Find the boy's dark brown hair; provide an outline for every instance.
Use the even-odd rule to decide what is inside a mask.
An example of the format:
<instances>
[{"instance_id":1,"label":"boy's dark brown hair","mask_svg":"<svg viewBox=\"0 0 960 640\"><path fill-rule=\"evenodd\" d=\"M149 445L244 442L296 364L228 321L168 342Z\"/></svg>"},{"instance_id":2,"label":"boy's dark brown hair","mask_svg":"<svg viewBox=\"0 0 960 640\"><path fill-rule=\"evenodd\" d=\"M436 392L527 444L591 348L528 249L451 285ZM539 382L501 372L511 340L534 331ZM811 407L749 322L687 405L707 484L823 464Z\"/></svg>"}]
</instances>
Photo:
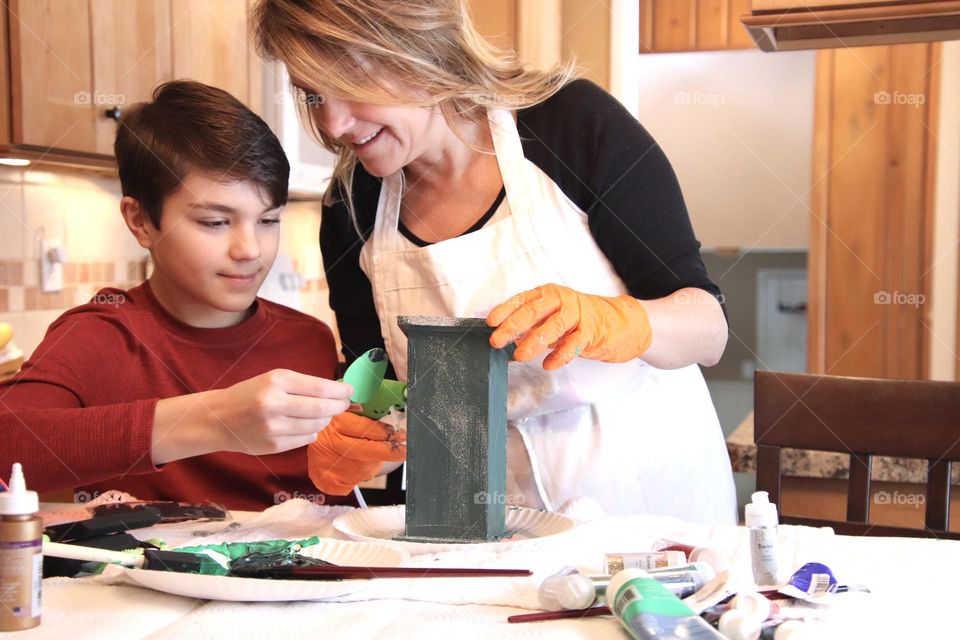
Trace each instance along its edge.
<instances>
[{"instance_id":1,"label":"boy's dark brown hair","mask_svg":"<svg viewBox=\"0 0 960 640\"><path fill-rule=\"evenodd\" d=\"M257 185L263 199L274 208L287 204L289 164L280 143L264 121L226 91L194 81L177 80L163 84L155 89L151 102L138 103L122 116L114 144L123 196L136 197L155 227L159 228L164 199L180 187L188 172L200 170L226 182L247 181Z\"/></svg>"}]
</instances>

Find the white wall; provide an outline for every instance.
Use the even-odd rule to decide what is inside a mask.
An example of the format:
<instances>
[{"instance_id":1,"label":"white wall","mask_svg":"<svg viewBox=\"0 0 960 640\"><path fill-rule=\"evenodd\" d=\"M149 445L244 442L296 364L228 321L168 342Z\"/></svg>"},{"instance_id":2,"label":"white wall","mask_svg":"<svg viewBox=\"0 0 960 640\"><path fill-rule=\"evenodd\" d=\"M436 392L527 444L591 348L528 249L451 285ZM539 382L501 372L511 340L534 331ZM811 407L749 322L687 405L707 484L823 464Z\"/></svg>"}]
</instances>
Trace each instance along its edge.
<instances>
[{"instance_id":1,"label":"white wall","mask_svg":"<svg viewBox=\"0 0 960 640\"><path fill-rule=\"evenodd\" d=\"M746 50L718 52L638 55L639 93L638 118L664 149L678 175L697 235L705 247L780 248L804 248L808 245L809 194L811 188L815 52L780 52L772 54Z\"/></svg>"}]
</instances>

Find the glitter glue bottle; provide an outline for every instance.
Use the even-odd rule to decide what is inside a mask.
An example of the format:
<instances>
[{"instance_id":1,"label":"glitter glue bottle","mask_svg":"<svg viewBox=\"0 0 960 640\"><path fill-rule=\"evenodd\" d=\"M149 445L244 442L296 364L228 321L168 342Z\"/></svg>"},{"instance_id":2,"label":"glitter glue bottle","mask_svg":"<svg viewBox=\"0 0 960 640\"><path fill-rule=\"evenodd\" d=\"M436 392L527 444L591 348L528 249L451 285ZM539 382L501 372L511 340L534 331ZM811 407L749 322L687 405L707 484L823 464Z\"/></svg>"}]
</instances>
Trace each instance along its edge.
<instances>
[{"instance_id":1,"label":"glitter glue bottle","mask_svg":"<svg viewBox=\"0 0 960 640\"><path fill-rule=\"evenodd\" d=\"M8 486L10 490L0 493L0 631L14 631L32 628L40 625L40 597L42 573L42 520L36 514L39 508L38 493L27 490L20 463L14 463Z\"/></svg>"},{"instance_id":2,"label":"glitter glue bottle","mask_svg":"<svg viewBox=\"0 0 960 640\"><path fill-rule=\"evenodd\" d=\"M778 518L776 505L769 502L768 492L763 491L753 492L751 498L752 502L745 505L745 522L748 529L752 570L755 583L759 586L778 586Z\"/></svg>"}]
</instances>

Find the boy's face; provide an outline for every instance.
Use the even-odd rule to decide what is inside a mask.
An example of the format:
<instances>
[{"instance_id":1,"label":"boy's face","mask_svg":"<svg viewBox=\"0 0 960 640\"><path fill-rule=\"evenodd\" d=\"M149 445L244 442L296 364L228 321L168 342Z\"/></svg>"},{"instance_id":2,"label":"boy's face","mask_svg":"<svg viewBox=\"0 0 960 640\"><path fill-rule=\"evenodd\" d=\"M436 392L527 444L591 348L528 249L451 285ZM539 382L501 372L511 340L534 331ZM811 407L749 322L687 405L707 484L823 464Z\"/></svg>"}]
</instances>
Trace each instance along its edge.
<instances>
[{"instance_id":1,"label":"boy's face","mask_svg":"<svg viewBox=\"0 0 960 640\"><path fill-rule=\"evenodd\" d=\"M271 209L261 198L256 186L250 182L222 183L203 173L190 171L180 189L172 193L164 200L159 230L147 223L147 234L155 266L150 279L151 289L166 309L180 320L192 326L209 328L231 326L244 320L250 312L252 303L276 256L279 242L280 209Z\"/></svg>"}]
</instances>

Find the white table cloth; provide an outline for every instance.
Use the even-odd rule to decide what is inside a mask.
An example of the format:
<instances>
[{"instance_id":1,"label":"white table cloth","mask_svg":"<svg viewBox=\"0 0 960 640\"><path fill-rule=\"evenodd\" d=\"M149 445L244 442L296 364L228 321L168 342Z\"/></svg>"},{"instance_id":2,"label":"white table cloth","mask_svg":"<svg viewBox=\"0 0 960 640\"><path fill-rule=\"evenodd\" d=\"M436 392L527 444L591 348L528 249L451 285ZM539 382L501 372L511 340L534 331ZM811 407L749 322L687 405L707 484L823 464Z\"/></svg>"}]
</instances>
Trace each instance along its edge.
<instances>
[{"instance_id":1,"label":"white table cloth","mask_svg":"<svg viewBox=\"0 0 960 640\"><path fill-rule=\"evenodd\" d=\"M536 587L542 579L568 564L590 573L600 572L604 552L649 550L654 540L665 538L728 552L734 580L750 582L747 530L741 527L709 527L667 518L644 516L607 516L585 522L569 532L494 552L471 549L412 557L411 566L463 566L529 568L536 573L530 578L374 579L365 589L335 602L252 603L206 601L161 593L123 583L123 578L44 579L42 624L38 628L8 636L28 638L259 638L380 638L392 636L407 638L628 638L619 623L612 616L508 625L506 616L537 609ZM925 539L836 537L830 529L780 526L781 560L790 571L811 560L830 565L841 584L866 585L872 593L839 595L822 637L892 638L897 637L960 637L960 625L953 620L960 567L960 543ZM225 523L191 523L136 530L137 537L160 536L172 545L319 535L343 538L330 524L345 508L325 508L295 499L225 529Z\"/></svg>"}]
</instances>

